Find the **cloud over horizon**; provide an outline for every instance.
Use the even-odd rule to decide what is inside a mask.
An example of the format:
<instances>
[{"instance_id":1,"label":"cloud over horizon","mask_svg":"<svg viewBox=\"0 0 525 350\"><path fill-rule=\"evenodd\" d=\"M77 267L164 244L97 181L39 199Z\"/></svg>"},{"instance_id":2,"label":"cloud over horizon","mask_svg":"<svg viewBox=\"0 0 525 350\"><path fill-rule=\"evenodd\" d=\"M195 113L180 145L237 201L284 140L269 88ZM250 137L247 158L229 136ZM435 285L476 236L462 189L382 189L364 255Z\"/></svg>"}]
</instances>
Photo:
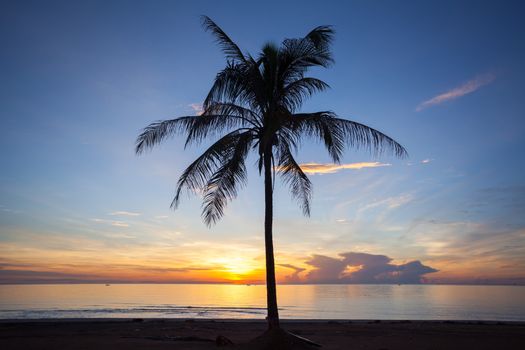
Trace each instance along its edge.
<instances>
[{"instance_id":1,"label":"cloud over horizon","mask_svg":"<svg viewBox=\"0 0 525 350\"><path fill-rule=\"evenodd\" d=\"M331 283L335 284L344 283L405 283L415 284L424 282L424 275L430 273L438 272L438 270L422 264L419 260L412 261L398 265L391 263L392 258L384 255L377 255L365 253L353 252L339 253L339 258L335 258L327 256L315 254L305 263L313 267L300 281L308 283ZM296 281L300 272L296 267L290 266L296 270L293 274L285 279Z\"/></svg>"},{"instance_id":2,"label":"cloud over horizon","mask_svg":"<svg viewBox=\"0 0 525 350\"><path fill-rule=\"evenodd\" d=\"M496 75L492 73L488 73L479 75L460 86L452 89L444 93L438 95L419 104L416 108L416 112L419 112L429 107L443 103L447 101L455 99L474 92L480 88L491 83L496 79Z\"/></svg>"}]
</instances>

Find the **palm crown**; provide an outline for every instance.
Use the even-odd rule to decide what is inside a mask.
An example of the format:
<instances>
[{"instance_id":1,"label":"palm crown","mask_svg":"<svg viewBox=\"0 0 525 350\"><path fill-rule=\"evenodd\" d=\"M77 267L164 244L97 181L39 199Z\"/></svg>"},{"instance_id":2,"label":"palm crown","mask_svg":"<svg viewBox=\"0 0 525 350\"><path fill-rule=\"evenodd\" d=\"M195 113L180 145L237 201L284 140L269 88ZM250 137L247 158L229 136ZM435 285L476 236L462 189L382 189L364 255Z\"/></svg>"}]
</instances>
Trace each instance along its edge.
<instances>
[{"instance_id":1,"label":"palm crown","mask_svg":"<svg viewBox=\"0 0 525 350\"><path fill-rule=\"evenodd\" d=\"M221 218L228 201L236 197L238 188L247 182L246 159L251 150L256 150L259 158L259 173L264 166L269 166L280 174L305 214L309 216L312 184L293 156L304 138L317 138L323 143L334 162L339 163L345 146L363 147L376 154L387 150L398 156L405 157L406 151L400 144L381 132L360 123L340 118L331 111L304 113L298 112L308 97L329 87L323 80L305 76L310 67L328 67L334 62L330 48L334 33L331 26L319 26L302 38L286 39L278 46L271 43L264 45L261 52L256 58L242 52L226 33L209 18L203 16L203 27L212 33L227 58L226 67L216 75L215 80L203 104L203 114L196 116L184 116L174 119L154 122L144 129L137 139L136 152L140 153L175 134L182 133L187 134L185 146L200 142L212 136L222 136L214 143L184 171L179 180L172 208L177 207L183 188L203 194L203 219L208 226Z\"/></svg>"}]
</instances>

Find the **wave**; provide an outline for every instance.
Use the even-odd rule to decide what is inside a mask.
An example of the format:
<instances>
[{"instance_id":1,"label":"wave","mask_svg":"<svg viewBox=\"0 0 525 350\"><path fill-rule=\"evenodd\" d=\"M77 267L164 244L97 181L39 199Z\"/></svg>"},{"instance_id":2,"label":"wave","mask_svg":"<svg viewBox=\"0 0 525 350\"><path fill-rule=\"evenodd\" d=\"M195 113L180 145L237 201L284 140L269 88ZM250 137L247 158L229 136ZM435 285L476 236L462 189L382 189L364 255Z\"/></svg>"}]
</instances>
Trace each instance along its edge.
<instances>
[{"instance_id":1,"label":"wave","mask_svg":"<svg viewBox=\"0 0 525 350\"><path fill-rule=\"evenodd\" d=\"M16 319L20 318L25 319L54 318L113 318L120 317L124 318L133 317L157 317L161 318L165 317L176 318L240 318L244 317L255 318L258 316L264 317L266 313L266 308L258 307L235 307L213 306L173 306L144 305L133 307L115 307L109 308L105 307L75 308L62 309L56 308L49 308L25 310L7 309L2 310L0 314L0 319Z\"/></svg>"}]
</instances>

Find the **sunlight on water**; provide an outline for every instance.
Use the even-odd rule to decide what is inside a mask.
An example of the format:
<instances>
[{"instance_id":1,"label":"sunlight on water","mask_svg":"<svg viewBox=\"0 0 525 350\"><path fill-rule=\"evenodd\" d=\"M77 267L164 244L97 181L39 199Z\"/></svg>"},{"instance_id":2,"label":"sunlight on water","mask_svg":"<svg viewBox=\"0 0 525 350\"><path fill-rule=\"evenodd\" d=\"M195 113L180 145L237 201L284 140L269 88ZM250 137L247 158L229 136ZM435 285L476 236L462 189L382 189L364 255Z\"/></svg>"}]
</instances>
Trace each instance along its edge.
<instances>
[{"instance_id":1,"label":"sunlight on water","mask_svg":"<svg viewBox=\"0 0 525 350\"><path fill-rule=\"evenodd\" d=\"M0 318L96 318L121 317L164 318L265 318L265 286L225 285L140 284L106 285L0 285ZM428 285L286 285L277 287L282 318L335 319L425 319L525 321L525 286L460 286Z\"/></svg>"}]
</instances>

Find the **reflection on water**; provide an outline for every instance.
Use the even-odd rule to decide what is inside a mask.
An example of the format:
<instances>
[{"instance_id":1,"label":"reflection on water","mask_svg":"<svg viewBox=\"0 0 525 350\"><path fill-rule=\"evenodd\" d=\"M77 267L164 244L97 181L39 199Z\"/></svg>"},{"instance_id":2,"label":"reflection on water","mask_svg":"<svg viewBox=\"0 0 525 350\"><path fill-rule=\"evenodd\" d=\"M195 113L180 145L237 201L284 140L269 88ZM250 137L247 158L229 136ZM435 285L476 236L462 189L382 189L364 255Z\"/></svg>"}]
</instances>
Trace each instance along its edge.
<instances>
[{"instance_id":1,"label":"reflection on water","mask_svg":"<svg viewBox=\"0 0 525 350\"><path fill-rule=\"evenodd\" d=\"M119 284L109 286L101 285L0 285L0 318L78 318L105 317L234 318L265 318L265 286L224 285L142 284ZM459 286L425 285L284 285L278 287L278 295L282 318L335 319L439 319L472 320L513 320L525 321L525 286Z\"/></svg>"}]
</instances>

